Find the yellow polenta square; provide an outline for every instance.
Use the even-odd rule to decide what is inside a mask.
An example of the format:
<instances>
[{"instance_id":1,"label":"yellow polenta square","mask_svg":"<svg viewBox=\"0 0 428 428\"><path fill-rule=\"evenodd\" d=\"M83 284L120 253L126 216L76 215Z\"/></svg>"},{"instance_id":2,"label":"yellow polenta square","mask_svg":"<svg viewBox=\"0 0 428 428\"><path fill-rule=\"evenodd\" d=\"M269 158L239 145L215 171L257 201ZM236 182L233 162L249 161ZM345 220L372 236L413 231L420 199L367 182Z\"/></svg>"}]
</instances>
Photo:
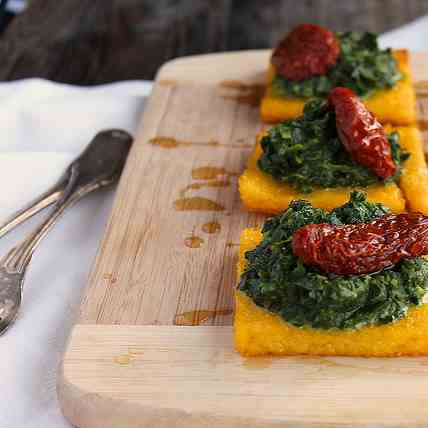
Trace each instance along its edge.
<instances>
[{"instance_id":1,"label":"yellow polenta square","mask_svg":"<svg viewBox=\"0 0 428 428\"><path fill-rule=\"evenodd\" d=\"M235 298L236 302L234 327L235 333L235 346L238 352L245 356L282 355L294 355L298 354L317 355L378 357L407 356L428 355L428 303L411 309L406 317L396 322L378 326L367 326L355 331L326 330L307 328L298 328L284 321L281 317L255 305L247 295L240 291L236 291ZM240 254L238 269L239 276L245 268L245 253L257 246L263 236L259 229L245 229L241 235Z\"/></svg>"},{"instance_id":2,"label":"yellow polenta square","mask_svg":"<svg viewBox=\"0 0 428 428\"><path fill-rule=\"evenodd\" d=\"M409 56L407 50L397 50L392 53L397 61L399 69L403 75L403 79L398 82L393 88L378 91L364 101L368 109L383 123L391 123L397 125L409 125L415 123L416 119L415 92L413 86L412 77L409 62ZM275 74L275 69L271 64L268 73L268 87L261 103L261 116L263 121L270 123L275 123L301 116L306 99L294 97L273 96L271 88L271 83Z\"/></svg>"},{"instance_id":3,"label":"yellow polenta square","mask_svg":"<svg viewBox=\"0 0 428 428\"><path fill-rule=\"evenodd\" d=\"M400 138L400 146L410 153L410 158L405 161L401 176L398 185L394 182L386 184L378 184L363 188L319 188L308 194L302 194L289 185L278 181L271 176L261 171L257 166L257 161L262 152L260 145L261 134L258 137L256 147L248 162L247 168L239 179L239 188L242 201L246 208L251 211L275 214L285 210L292 200L301 199L308 200L313 206L329 210L348 202L351 191L358 190L366 191L369 202L379 202L390 208L394 212L401 212L406 210L406 204L408 209L421 212L428 215L428 172L424 157L423 144L421 133L416 127L396 127L386 126L386 132L398 131Z\"/></svg>"},{"instance_id":4,"label":"yellow polenta square","mask_svg":"<svg viewBox=\"0 0 428 428\"><path fill-rule=\"evenodd\" d=\"M422 135L418 128L414 127L399 127L395 129L400 133L400 144L403 149L410 153L410 157L404 162L402 174L399 181L399 186L403 194L406 201L408 210L413 211L418 211L428 216L428 170L425 158ZM391 132L392 128L386 125L386 131Z\"/></svg>"}]
</instances>

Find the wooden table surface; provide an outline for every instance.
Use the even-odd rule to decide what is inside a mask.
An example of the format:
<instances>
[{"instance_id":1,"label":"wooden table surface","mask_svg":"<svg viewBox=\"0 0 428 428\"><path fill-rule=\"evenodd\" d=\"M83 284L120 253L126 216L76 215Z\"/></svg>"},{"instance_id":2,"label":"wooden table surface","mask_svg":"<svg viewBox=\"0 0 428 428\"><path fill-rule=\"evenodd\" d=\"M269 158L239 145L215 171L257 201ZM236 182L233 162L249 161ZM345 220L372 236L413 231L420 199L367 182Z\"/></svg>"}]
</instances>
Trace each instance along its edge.
<instances>
[{"instance_id":1,"label":"wooden table surface","mask_svg":"<svg viewBox=\"0 0 428 428\"><path fill-rule=\"evenodd\" d=\"M196 0L63 0L31 0L28 9L12 21L0 38L0 80L10 80L28 77L41 77L74 84L94 84L129 79L152 79L161 64L174 57L209 52L271 47L285 32L300 22L312 22L327 26L335 30L367 30L381 32L396 27L428 13L428 1L421 0Z\"/></svg>"}]
</instances>

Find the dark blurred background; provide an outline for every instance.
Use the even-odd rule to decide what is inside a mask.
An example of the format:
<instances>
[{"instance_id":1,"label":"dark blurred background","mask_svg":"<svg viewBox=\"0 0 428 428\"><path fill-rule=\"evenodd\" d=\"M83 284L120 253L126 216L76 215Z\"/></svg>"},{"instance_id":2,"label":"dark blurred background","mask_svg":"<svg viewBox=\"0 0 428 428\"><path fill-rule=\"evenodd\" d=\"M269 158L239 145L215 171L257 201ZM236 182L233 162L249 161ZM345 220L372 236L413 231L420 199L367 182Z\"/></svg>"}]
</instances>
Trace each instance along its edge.
<instances>
[{"instance_id":1,"label":"dark blurred background","mask_svg":"<svg viewBox=\"0 0 428 428\"><path fill-rule=\"evenodd\" d=\"M428 0L187 0L28 0L0 0L0 27L2 31L0 38L0 81L28 77L41 77L63 82L87 85L129 79L152 79L161 64L174 57L219 51L270 47L285 33L298 23L309 22L321 24L335 30L364 30L383 32L397 27L428 13Z\"/></svg>"}]
</instances>

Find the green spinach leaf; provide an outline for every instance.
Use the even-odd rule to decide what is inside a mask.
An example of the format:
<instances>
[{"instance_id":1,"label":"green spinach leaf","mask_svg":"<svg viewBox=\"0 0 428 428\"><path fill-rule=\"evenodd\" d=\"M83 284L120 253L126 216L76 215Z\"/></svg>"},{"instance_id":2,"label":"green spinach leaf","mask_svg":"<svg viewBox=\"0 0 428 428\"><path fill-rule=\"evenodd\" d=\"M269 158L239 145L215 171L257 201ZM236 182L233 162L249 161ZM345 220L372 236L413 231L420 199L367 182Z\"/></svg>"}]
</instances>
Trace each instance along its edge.
<instances>
[{"instance_id":1,"label":"green spinach leaf","mask_svg":"<svg viewBox=\"0 0 428 428\"><path fill-rule=\"evenodd\" d=\"M396 61L389 49L383 50L378 47L377 35L372 33L341 32L336 34L341 46L341 53L335 66L330 69L326 75L317 76L301 81L292 81L278 75L274 79L272 83L273 96L293 96L306 98L317 97L325 97L334 87L341 86L348 87L361 97L367 97L377 90L393 87L402 76L398 69Z\"/></svg>"},{"instance_id":2,"label":"green spinach leaf","mask_svg":"<svg viewBox=\"0 0 428 428\"><path fill-rule=\"evenodd\" d=\"M255 249L246 253L248 265L240 280L239 289L245 293L258 305L280 316L289 323L301 327L305 326L320 329L357 329L367 325L376 325L388 323L403 318L410 307L421 304L428 287L428 262L421 257L404 260L391 268L375 274L346 277L323 273L313 268L304 265L294 256L291 245L293 232L305 224L328 222L334 224L342 224L368 222L387 213L388 209L379 204L368 203L365 194L360 192L353 192L349 202L329 213L319 208L314 208L308 201L293 201L283 213L268 220L263 227L263 240Z\"/></svg>"},{"instance_id":3,"label":"green spinach leaf","mask_svg":"<svg viewBox=\"0 0 428 428\"><path fill-rule=\"evenodd\" d=\"M328 188L341 187L365 187L383 181L367 168L353 161L341 142L337 134L334 112L326 108L326 101L312 100L306 103L303 115L298 118L284 122L271 128L261 141L263 153L258 162L258 168L276 179L292 186L303 193L311 193L314 187ZM401 164L410 156L399 146L399 133L393 132L388 137L391 146L393 158L398 168L397 175L391 179L396 179L400 176Z\"/></svg>"}]
</instances>

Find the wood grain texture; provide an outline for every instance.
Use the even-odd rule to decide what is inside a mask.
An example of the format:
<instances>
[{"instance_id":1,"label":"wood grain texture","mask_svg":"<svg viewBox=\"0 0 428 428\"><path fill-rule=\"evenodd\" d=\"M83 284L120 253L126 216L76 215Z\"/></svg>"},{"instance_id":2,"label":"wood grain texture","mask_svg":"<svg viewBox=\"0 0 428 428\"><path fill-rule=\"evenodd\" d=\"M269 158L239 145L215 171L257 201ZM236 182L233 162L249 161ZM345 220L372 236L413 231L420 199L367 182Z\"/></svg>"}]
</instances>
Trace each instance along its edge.
<instances>
[{"instance_id":1,"label":"wood grain texture","mask_svg":"<svg viewBox=\"0 0 428 428\"><path fill-rule=\"evenodd\" d=\"M428 359L403 359L295 358L263 360L245 360L233 351L231 317L238 237L242 228L260 225L264 218L246 212L240 205L235 176L243 169L257 133L262 126L252 96L259 91L269 52L263 50L193 57L172 61L161 69L119 186L111 217L95 263L81 307L80 316L71 336L58 380L58 391L64 415L79 428L204 427L220 426L238 428L246 426L261 428L285 427L425 427L428 423ZM418 110L421 125L428 119L428 53L411 56L419 99ZM205 325L197 327L180 327L172 325L178 319L190 321L182 314L203 311L199 320ZM177 211L177 198L192 198L193 211ZM214 221L221 225L211 233L205 232L203 226ZM193 236L201 239L195 249L185 245ZM208 180L203 172L205 167L216 168ZM209 211L203 197L212 202ZM212 183L227 182L225 186Z\"/></svg>"},{"instance_id":2,"label":"wood grain texture","mask_svg":"<svg viewBox=\"0 0 428 428\"><path fill-rule=\"evenodd\" d=\"M243 91L221 86L223 80L242 80L249 69L243 66L237 74L230 73L232 63L241 60L252 70L257 62L261 72L265 61L256 61L267 57L265 51L253 53L228 54L225 67L218 68L217 55L201 66L194 64L193 60L173 62L161 70L146 109L140 131L133 148L121 181L113 214L83 301L80 319L80 323L117 324L172 324L177 315L190 311L231 309L236 260L236 248L241 230L249 225L259 224L264 217L247 213L241 207L237 186L237 176L243 169L254 142L254 137L261 127L257 107L237 102L233 97ZM229 185L225 187L210 187L182 192L186 187L197 184L203 185L213 180L199 180L192 178L192 170L203 167L224 168ZM218 204L221 210L178 211L175 207L176 201L183 198L205 198ZM156 138L171 137L184 144L174 148L166 148L149 143ZM222 228L217 234L206 234L202 229L203 224L217 220ZM204 242L198 249L185 246L185 239L196 235ZM213 324L231 324L231 316L218 315L207 321Z\"/></svg>"},{"instance_id":3,"label":"wood grain texture","mask_svg":"<svg viewBox=\"0 0 428 428\"><path fill-rule=\"evenodd\" d=\"M262 50L236 53L216 54L173 61L162 68L145 112L141 127L122 178L112 216L96 262L82 306L79 322L90 324L173 324L176 316L185 312L203 310L226 310L232 308L232 293L235 280L236 250L240 232L243 228L260 224L264 217L247 213L241 206L237 189L237 174L242 172L254 141L254 137L262 126L257 107L236 100L261 82L270 51ZM221 178L231 184L225 187L204 187L210 180L200 180L192 178L192 170L206 166L220 168L234 175ZM175 202L183 197L188 198L205 198L219 205L223 210L176 211ZM172 148L166 148L149 143L155 137L173 138L182 145ZM222 229L216 234L207 234L201 229L204 224L216 220ZM207 320L208 324L231 324L231 316L222 314ZM203 241L199 248L188 248L184 240L195 235ZM415 56L415 78L420 81L423 74L420 56ZM200 189L190 189L182 196L183 188L201 185ZM235 89L236 82L240 82L241 88Z\"/></svg>"},{"instance_id":4,"label":"wood grain texture","mask_svg":"<svg viewBox=\"0 0 428 428\"><path fill-rule=\"evenodd\" d=\"M428 419L428 358L377 359L301 357L245 359L233 351L232 327L116 326L78 326L73 333L63 365L58 391L63 412L72 423L80 428L206 428L210 427L239 428L269 428L290 427L294 428L369 427L426 427Z\"/></svg>"}]
</instances>

